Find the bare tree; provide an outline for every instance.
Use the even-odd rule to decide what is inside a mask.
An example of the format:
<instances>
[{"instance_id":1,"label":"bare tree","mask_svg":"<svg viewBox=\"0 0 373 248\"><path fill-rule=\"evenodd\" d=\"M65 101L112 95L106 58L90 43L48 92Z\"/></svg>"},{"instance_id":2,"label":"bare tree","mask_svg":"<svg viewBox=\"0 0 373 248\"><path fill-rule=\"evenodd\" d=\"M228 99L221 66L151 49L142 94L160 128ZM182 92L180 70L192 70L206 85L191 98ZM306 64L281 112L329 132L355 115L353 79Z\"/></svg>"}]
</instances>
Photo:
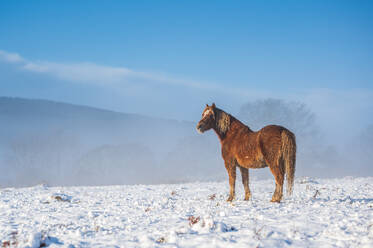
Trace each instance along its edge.
<instances>
[{"instance_id":1,"label":"bare tree","mask_svg":"<svg viewBox=\"0 0 373 248\"><path fill-rule=\"evenodd\" d=\"M253 130L258 130L267 125L274 124L283 126L295 133L297 141L297 161L298 167L297 174L311 176L336 176L341 171L338 169L339 159L339 155L334 146L329 145L323 141L322 135L316 122L315 114L308 108L306 104L300 102L269 98L246 103L241 108L239 114L239 118ZM322 169L323 173L321 175L319 170Z\"/></svg>"},{"instance_id":2,"label":"bare tree","mask_svg":"<svg viewBox=\"0 0 373 248\"><path fill-rule=\"evenodd\" d=\"M297 137L303 138L318 135L318 129L315 120L315 115L311 111L304 103L292 101L284 101L286 100L268 98L249 102L243 105L240 110L239 115L240 119L252 129L257 130L266 125L273 124L281 125L287 128L296 134Z\"/></svg>"}]
</instances>

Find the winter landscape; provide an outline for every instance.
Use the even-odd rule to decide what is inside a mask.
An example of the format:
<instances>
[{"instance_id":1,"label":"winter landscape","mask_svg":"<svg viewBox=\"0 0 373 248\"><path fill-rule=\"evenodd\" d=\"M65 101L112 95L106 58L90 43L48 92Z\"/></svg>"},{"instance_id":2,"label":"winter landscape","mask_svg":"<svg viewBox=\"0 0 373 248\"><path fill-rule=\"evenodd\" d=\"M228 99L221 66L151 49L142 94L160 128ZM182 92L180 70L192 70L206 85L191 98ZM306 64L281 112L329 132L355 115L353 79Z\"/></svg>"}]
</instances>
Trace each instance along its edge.
<instances>
[{"instance_id":1,"label":"winter landscape","mask_svg":"<svg viewBox=\"0 0 373 248\"><path fill-rule=\"evenodd\" d=\"M158 119L142 116L124 114L55 102L14 98L0 98L0 119L9 127L1 132L4 159L0 159L2 169L0 195L0 244L5 247L270 247L371 247L373 243L373 177L360 177L365 172L369 172L369 167L360 160L348 169L348 158L339 152L333 155L327 147L318 144L319 138L312 137L306 130L313 130L312 115L301 106L300 110L294 112L294 106L278 100L267 100L245 105L249 112L260 106L261 111L256 111L257 122L263 121L268 114L276 103L282 115L271 114L279 123L285 112L289 118L284 118L288 126L297 131L299 144L297 172L293 196L285 197L280 204L270 202L274 187L274 180L268 168L250 170L251 200L246 201L238 172L236 200L231 203L226 201L229 190L227 177L219 149L218 140L214 133L198 135L194 123ZM360 146L350 147L348 152L369 158L370 136L360 139ZM160 143L156 134L143 132L141 136L135 134L139 127L150 128L163 136L164 140ZM338 164L326 164L331 159L338 161L345 175L340 176ZM300 120L294 124L289 119ZM368 149L360 149L364 144ZM308 122L304 127L301 121ZM306 174L320 177L310 177Z\"/></svg>"},{"instance_id":2,"label":"winter landscape","mask_svg":"<svg viewBox=\"0 0 373 248\"><path fill-rule=\"evenodd\" d=\"M373 1L355 0L269 1L170 1L67 0L63 1L0 1L0 248L79 247L175 247L179 248L220 247L261 248L294 247L373 247ZM291 187L283 178L295 178L293 195L286 194ZM246 177L248 171L249 177L250 195Z\"/></svg>"}]
</instances>

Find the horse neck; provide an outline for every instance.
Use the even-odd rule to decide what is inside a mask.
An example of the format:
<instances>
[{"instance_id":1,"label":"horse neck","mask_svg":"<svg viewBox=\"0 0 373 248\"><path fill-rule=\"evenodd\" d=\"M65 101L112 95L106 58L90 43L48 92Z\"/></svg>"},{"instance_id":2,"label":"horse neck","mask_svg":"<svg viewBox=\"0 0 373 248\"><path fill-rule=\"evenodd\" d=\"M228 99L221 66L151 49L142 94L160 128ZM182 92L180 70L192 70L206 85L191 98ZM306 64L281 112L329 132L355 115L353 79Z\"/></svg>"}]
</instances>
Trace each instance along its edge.
<instances>
[{"instance_id":1,"label":"horse neck","mask_svg":"<svg viewBox=\"0 0 373 248\"><path fill-rule=\"evenodd\" d=\"M224 110L217 109L217 115L218 117L215 122L215 127L213 128L220 140L221 141L223 141L232 131L232 129L241 128L246 128L250 133L253 132L250 128L237 119L231 115L223 111ZM222 128L223 124L227 125L226 129ZM222 118L227 118L229 119L222 120Z\"/></svg>"}]
</instances>

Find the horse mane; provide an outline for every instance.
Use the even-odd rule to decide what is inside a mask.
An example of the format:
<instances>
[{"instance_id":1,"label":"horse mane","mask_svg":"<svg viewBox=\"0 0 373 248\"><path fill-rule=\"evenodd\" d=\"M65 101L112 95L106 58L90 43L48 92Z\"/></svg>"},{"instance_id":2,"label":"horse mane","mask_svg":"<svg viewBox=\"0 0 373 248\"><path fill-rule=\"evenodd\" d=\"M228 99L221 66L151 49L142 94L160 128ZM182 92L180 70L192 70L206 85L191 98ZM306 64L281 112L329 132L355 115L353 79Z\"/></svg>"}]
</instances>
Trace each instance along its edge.
<instances>
[{"instance_id":1,"label":"horse mane","mask_svg":"<svg viewBox=\"0 0 373 248\"><path fill-rule=\"evenodd\" d=\"M220 109L216 108L215 109L215 114L216 128L217 130L220 134L225 135L228 130L229 130L231 122L231 119L234 118L234 117Z\"/></svg>"},{"instance_id":2,"label":"horse mane","mask_svg":"<svg viewBox=\"0 0 373 248\"><path fill-rule=\"evenodd\" d=\"M247 128L249 132L253 132L249 127L241 122L233 116L218 108L215 108L215 122L216 131L223 137L224 137L230 128L230 127L233 122L238 122L240 126L241 125Z\"/></svg>"}]
</instances>

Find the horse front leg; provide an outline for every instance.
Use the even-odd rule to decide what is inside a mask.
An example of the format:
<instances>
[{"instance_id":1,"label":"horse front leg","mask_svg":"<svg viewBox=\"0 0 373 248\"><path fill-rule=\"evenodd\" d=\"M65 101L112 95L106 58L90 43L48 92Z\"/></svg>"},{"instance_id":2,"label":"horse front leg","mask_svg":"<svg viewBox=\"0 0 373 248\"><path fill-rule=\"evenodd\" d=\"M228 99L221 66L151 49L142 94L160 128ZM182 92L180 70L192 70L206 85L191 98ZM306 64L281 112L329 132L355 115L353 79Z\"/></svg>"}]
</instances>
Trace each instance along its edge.
<instances>
[{"instance_id":1,"label":"horse front leg","mask_svg":"<svg viewBox=\"0 0 373 248\"><path fill-rule=\"evenodd\" d=\"M225 164L229 177L230 192L229 196L227 200L229 202L233 201L235 197L235 189L236 171L236 163L235 163L232 161L227 161L229 162L225 162Z\"/></svg>"},{"instance_id":2,"label":"horse front leg","mask_svg":"<svg viewBox=\"0 0 373 248\"><path fill-rule=\"evenodd\" d=\"M240 166L240 170L242 178L242 182L244 187L245 192L245 196L244 200L246 201L250 199L251 195L251 193L249 187L249 172L247 168L244 168Z\"/></svg>"}]
</instances>

